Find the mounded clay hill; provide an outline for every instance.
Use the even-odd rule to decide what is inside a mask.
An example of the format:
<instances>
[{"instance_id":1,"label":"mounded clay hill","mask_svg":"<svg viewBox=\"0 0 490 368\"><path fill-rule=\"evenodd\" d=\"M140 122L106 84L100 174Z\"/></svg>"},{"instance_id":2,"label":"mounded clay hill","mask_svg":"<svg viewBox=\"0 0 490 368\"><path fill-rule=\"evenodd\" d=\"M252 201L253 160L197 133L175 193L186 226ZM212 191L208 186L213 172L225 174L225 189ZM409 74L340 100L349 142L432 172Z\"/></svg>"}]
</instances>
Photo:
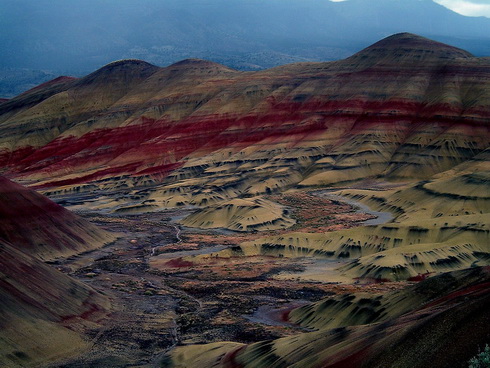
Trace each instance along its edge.
<instances>
[{"instance_id":1,"label":"mounded clay hill","mask_svg":"<svg viewBox=\"0 0 490 368\"><path fill-rule=\"evenodd\" d=\"M343 368L368 367L424 367L431 366L440 368L461 366L461 356L471 357L471 347L489 337L488 326L490 316L489 267L455 272L434 277L404 290L387 294L383 297L370 294L355 295L351 294L335 299L331 298L293 311L290 318L301 325L316 328L314 331L275 340L264 341L248 345L229 342L179 347L174 350L168 367L189 367L196 366L238 368L280 367Z\"/></svg>"},{"instance_id":2,"label":"mounded clay hill","mask_svg":"<svg viewBox=\"0 0 490 368\"><path fill-rule=\"evenodd\" d=\"M104 193L120 190L138 194L140 202L157 206L188 204L203 206L244 195L255 195L297 186L343 185L369 177L397 180L426 180L478 157L488 148L489 88L489 58L475 58L465 51L409 34L399 34L387 38L345 60L336 62L292 64L260 72L239 72L211 62L189 59L162 69L138 60L125 60L112 63L81 79L57 78L0 105L0 162L5 172L23 182L52 193L77 193L97 189Z\"/></svg>"},{"instance_id":3,"label":"mounded clay hill","mask_svg":"<svg viewBox=\"0 0 490 368\"><path fill-rule=\"evenodd\" d=\"M114 239L114 235L101 230L39 194L12 182L0 176L0 366L5 367L37 366L86 351L90 346L89 338L81 332L96 325L108 313L110 306L109 299L90 287L66 275L42 261L80 253L87 250L97 248Z\"/></svg>"},{"instance_id":4,"label":"mounded clay hill","mask_svg":"<svg viewBox=\"0 0 490 368\"><path fill-rule=\"evenodd\" d=\"M201 228L225 228L236 231L286 229L295 223L286 210L260 197L296 188L350 187L364 180L401 184L396 189L381 191L345 189L342 194L396 215L390 225L358 229L344 235L302 234L266 239L243 245L246 254L260 252L260 246L276 247L281 255L292 256L308 251L355 260L345 271L355 276L385 279L399 279L486 264L488 258L490 194L489 132L490 110L490 59L474 57L466 51L410 34L398 34L382 40L347 59L335 62L291 64L259 72L240 72L208 61L189 59L162 69L138 60L125 60L112 63L81 79L57 78L0 105L0 162L5 174L48 195L68 199L64 203L73 207L125 213L152 211L167 207L195 206L202 209L182 221L183 225ZM98 201L90 200L95 192Z\"/></svg>"},{"instance_id":5,"label":"mounded clay hill","mask_svg":"<svg viewBox=\"0 0 490 368\"><path fill-rule=\"evenodd\" d=\"M89 222L75 215L61 206L38 193L13 182L4 177L0 177L0 238L16 246L23 252L46 261L77 254L97 248L115 239L113 235L93 225Z\"/></svg>"},{"instance_id":6,"label":"mounded clay hill","mask_svg":"<svg viewBox=\"0 0 490 368\"><path fill-rule=\"evenodd\" d=\"M81 79L60 77L0 104L0 173L74 210L112 215L147 214L169 208L188 209L186 216L177 217L175 250L184 245L179 230L194 229L200 234L232 234L244 240L230 248L220 244L212 254L198 251L179 255L178 261L152 247L149 265L155 272L168 273L169 267L210 267L221 262L231 265L246 259L292 262L303 259L343 261L335 274L359 282L422 282L382 295L350 293L329 298L289 311L288 321L312 331L258 343L219 342L170 348L159 363L174 367L214 366L221 367L403 367L447 366L451 361L466 362L475 346L489 341L488 327L490 244L490 58L478 58L460 49L407 33L390 36L344 60L325 63L297 63L257 72L240 72L212 62L190 58L162 69L139 60L116 61ZM4 219L0 231L13 235L28 229L39 229L4 241L18 244L44 260L70 255L102 244L109 236L29 191L13 183L0 181L9 202L26 197L55 215L52 222L58 229L56 247L44 248L49 242L42 230L46 222L29 209L0 206ZM312 218L324 201L335 204L346 200L361 203L388 216L369 225L341 229L303 226L305 218ZM317 199L298 216L293 207L276 199L282 195L296 196L305 192ZM14 216L31 212L22 225Z\"/></svg>"},{"instance_id":7,"label":"mounded clay hill","mask_svg":"<svg viewBox=\"0 0 490 368\"><path fill-rule=\"evenodd\" d=\"M99 321L110 311L110 303L107 297L88 286L75 280L43 262L37 258L22 251L12 244L0 239L0 366L5 367L34 367L85 352L91 347L90 338L84 335L83 331L98 325Z\"/></svg>"}]
</instances>

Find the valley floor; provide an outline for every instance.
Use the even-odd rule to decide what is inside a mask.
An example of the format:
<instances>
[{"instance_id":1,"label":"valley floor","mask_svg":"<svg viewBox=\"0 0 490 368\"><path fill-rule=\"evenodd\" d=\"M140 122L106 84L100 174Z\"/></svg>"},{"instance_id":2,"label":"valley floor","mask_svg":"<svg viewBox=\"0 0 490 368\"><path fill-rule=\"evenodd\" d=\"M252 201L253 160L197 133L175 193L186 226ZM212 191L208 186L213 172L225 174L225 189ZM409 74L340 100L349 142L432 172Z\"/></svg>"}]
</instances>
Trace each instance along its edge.
<instances>
[{"instance_id":1,"label":"valley floor","mask_svg":"<svg viewBox=\"0 0 490 368\"><path fill-rule=\"evenodd\" d=\"M88 334L92 337L92 348L73 360L58 363L51 367L164 367L170 351L174 346L228 341L249 343L292 335L310 330L288 322L289 310L319 300L327 296L351 294L360 291L379 294L405 287L407 282L366 283L343 276L336 270L344 261L305 257L290 258L261 255L245 256L240 254L238 244L258 238L286 233L292 229L255 233L243 233L221 230L202 230L183 227L177 221L193 209L174 209L153 213L122 215L83 212L79 214L96 224L121 235L119 239L106 247L61 261L55 262L56 267L110 296L113 302L113 310L104 323L103 329L95 329ZM367 208L360 210L345 202L340 197L327 199L318 193L297 192L270 196L272 200L287 206L296 222L292 230L325 232L358 226L374 217ZM224 250L236 252L236 256L224 258L218 253ZM204 257L198 262L188 261L189 256Z\"/></svg>"}]
</instances>

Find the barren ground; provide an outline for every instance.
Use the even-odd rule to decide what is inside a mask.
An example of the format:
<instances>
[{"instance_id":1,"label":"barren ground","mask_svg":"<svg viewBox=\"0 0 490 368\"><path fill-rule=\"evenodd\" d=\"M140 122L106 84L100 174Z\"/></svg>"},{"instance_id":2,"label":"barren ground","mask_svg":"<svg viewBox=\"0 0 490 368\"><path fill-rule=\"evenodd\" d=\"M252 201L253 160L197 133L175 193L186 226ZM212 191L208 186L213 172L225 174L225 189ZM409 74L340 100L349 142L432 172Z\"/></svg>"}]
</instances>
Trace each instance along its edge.
<instances>
[{"instance_id":1,"label":"barren ground","mask_svg":"<svg viewBox=\"0 0 490 368\"><path fill-rule=\"evenodd\" d=\"M89 331L94 343L91 350L77 358L54 366L63 367L161 366L165 362L167 352L176 345L214 342L227 340L247 343L290 335L304 330L287 322L288 311L294 308L330 295L365 291L380 293L403 287L404 283L361 284L353 280L339 278L335 268L341 264L336 261L279 258L265 256L221 258L217 256L208 263L195 263L183 260L184 256L213 253L251 239L280 233L288 230L253 233L238 233L216 230L199 230L180 227L174 220L192 211L187 209L173 209L154 213L127 215L116 215L81 212L82 216L107 229L122 234L117 241L101 249L56 262L57 267L109 295L113 301L113 312L107 319L102 330ZM374 216L357 211L350 205L335 199L320 198L304 192L270 196L269 199L287 206L297 222L293 230L317 232L332 231L356 226Z\"/></svg>"}]
</instances>

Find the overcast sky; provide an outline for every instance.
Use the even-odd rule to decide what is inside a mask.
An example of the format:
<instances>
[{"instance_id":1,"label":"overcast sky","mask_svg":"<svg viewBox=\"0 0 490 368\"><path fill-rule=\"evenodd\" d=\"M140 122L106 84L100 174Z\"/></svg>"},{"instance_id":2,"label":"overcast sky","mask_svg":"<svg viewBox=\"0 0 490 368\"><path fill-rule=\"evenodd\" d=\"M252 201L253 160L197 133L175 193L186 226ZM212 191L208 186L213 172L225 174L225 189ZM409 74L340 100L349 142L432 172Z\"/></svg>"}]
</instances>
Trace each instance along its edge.
<instances>
[{"instance_id":1,"label":"overcast sky","mask_svg":"<svg viewBox=\"0 0 490 368\"><path fill-rule=\"evenodd\" d=\"M485 16L490 18L490 0L433 0L436 2L461 14L469 16Z\"/></svg>"},{"instance_id":2,"label":"overcast sky","mask_svg":"<svg viewBox=\"0 0 490 368\"><path fill-rule=\"evenodd\" d=\"M490 18L490 0L432 0L454 11L467 16L485 16ZM329 1L338 2L345 1L347 0L331 0Z\"/></svg>"}]
</instances>

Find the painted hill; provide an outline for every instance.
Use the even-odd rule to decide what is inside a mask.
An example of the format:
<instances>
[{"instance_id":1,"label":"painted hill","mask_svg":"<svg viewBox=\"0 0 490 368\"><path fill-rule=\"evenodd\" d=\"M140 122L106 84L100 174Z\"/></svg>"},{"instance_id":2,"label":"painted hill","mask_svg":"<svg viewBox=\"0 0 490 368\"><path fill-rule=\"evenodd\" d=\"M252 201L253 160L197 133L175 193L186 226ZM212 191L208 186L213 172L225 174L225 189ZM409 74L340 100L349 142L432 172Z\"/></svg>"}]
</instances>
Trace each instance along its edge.
<instances>
[{"instance_id":1,"label":"painted hill","mask_svg":"<svg viewBox=\"0 0 490 368\"><path fill-rule=\"evenodd\" d=\"M243 254L256 254L264 245L278 249L277 255L295 256L295 249L352 260L352 264L343 271L353 276L383 279L399 279L487 264L489 257L489 165L488 154L490 138L490 59L474 57L466 51L412 34L404 33L388 37L344 60L326 63L297 63L258 72L240 72L209 61L188 59L165 68L159 68L139 60L125 60L112 63L81 79L41 86L33 91L35 99L25 94L0 105L0 164L6 174L53 197L73 198L66 203L97 208L91 197L103 198L106 211L146 211L175 206L196 206L198 212L183 220L183 224L205 228L215 228L268 230L272 221L283 229L293 223L287 214L259 197L293 188L344 187L367 180L405 185L391 191L343 192L378 208L393 212L396 218L390 225L351 230L341 234L294 234L277 238L260 239L242 245Z\"/></svg>"},{"instance_id":2,"label":"painted hill","mask_svg":"<svg viewBox=\"0 0 490 368\"><path fill-rule=\"evenodd\" d=\"M0 177L0 238L14 245L20 250L42 260L51 260L56 258L69 256L100 247L114 239L113 235L93 225L87 221L77 216L43 196L33 191L19 185L3 177Z\"/></svg>"},{"instance_id":3,"label":"painted hill","mask_svg":"<svg viewBox=\"0 0 490 368\"><path fill-rule=\"evenodd\" d=\"M120 212L151 211L167 207L190 207L196 211L180 221L185 226L246 232L281 230L273 235L254 235L251 240L213 254L223 262L233 257L266 256L280 259L305 256L348 260L338 271L341 276L378 281L431 278L402 292L379 296L351 295L325 300L290 312L291 321L319 331L248 345L233 343L178 347L170 354L173 366L277 367L332 366L405 366L448 365L456 356L466 359L475 353L469 350L488 340L488 288L490 192L490 60L416 35L404 33L390 36L346 59L337 62L292 64L258 72L240 72L206 60L188 59L162 69L138 60L120 60L79 79L59 79L0 104L0 169L5 175L76 208ZM64 296L71 281L42 264L29 253L50 259L99 246L108 236L31 191L2 179L4 206L0 206L2 241L6 272L1 284L6 316L15 323L31 325L34 317L53 324L53 330L68 316L103 311L105 302L77 283L74 299L68 298L68 309L29 310L39 297L48 307ZM312 189L321 198L323 189L337 189L338 193L394 214L389 223L322 233L293 232L294 218L287 208L273 202L275 193ZM18 332L10 332L11 347L5 356L12 361L29 356L28 347L14 349L20 338ZM181 264L208 264L210 255L197 253L180 259ZM51 278L55 293L42 293ZM24 268L38 278L23 277ZM331 312L342 310L332 320Z\"/></svg>"},{"instance_id":4,"label":"painted hill","mask_svg":"<svg viewBox=\"0 0 490 368\"><path fill-rule=\"evenodd\" d=\"M219 367L331 367L425 367L429 365L435 367L463 367L475 353L475 346L483 346L490 336L486 326L490 316L488 310L490 301L489 286L489 267L473 269L442 275L429 279L409 288L383 296L347 294L336 299L328 299L314 305L303 307L293 312L291 318L308 326L320 326L319 330L270 341L264 341L248 345L229 342L179 347L172 352L168 367L192 367L197 365Z\"/></svg>"},{"instance_id":5,"label":"painted hill","mask_svg":"<svg viewBox=\"0 0 490 368\"><path fill-rule=\"evenodd\" d=\"M90 346L89 339L82 334L86 329L95 327L109 311L110 305L108 298L90 287L75 280L42 261L76 254L99 247L116 238L111 234L98 228L37 193L12 182L4 177L0 177L0 357L0 366L5 367L30 367L39 366L66 357L79 354Z\"/></svg>"},{"instance_id":6,"label":"painted hill","mask_svg":"<svg viewBox=\"0 0 490 368\"><path fill-rule=\"evenodd\" d=\"M388 38L343 61L328 63L295 64L255 73L237 72L213 63L195 60L178 63L166 68L158 68L139 61L124 61L109 65L86 77L71 83L71 87L11 114L4 104L0 107L1 117L0 163L10 175L41 188L83 189L86 182L107 189L107 177L115 185L134 187L159 185L164 198L172 196L173 188L163 184L180 180L182 191L190 197L184 202L192 202L193 184L184 182L186 177L200 175L200 187L220 179L237 193L222 193L225 198L248 193L254 194L293 185L325 185L351 182L360 178L379 176L395 179L426 179L474 157L488 147L488 78L490 65L487 58L475 58L462 50L408 34L400 34ZM232 182L227 176L231 172L247 172L245 183ZM20 96L6 103L11 106L24 98ZM248 170L247 162L261 163ZM41 87L35 93L41 94L46 90ZM269 184L257 187L264 180Z\"/></svg>"},{"instance_id":7,"label":"painted hill","mask_svg":"<svg viewBox=\"0 0 490 368\"><path fill-rule=\"evenodd\" d=\"M0 238L0 366L5 367L29 367L40 366L53 361L79 354L90 346L88 339L81 334L84 329L95 326L107 313L110 307L109 300L88 286L76 281Z\"/></svg>"},{"instance_id":8,"label":"painted hill","mask_svg":"<svg viewBox=\"0 0 490 368\"><path fill-rule=\"evenodd\" d=\"M225 228L242 232L262 230L268 230L288 228L294 224L294 221L288 218L283 208L272 202L260 198L253 200L234 199L223 203L217 206L211 206L207 209L196 212L186 217L182 222L183 225L199 228Z\"/></svg>"}]
</instances>

